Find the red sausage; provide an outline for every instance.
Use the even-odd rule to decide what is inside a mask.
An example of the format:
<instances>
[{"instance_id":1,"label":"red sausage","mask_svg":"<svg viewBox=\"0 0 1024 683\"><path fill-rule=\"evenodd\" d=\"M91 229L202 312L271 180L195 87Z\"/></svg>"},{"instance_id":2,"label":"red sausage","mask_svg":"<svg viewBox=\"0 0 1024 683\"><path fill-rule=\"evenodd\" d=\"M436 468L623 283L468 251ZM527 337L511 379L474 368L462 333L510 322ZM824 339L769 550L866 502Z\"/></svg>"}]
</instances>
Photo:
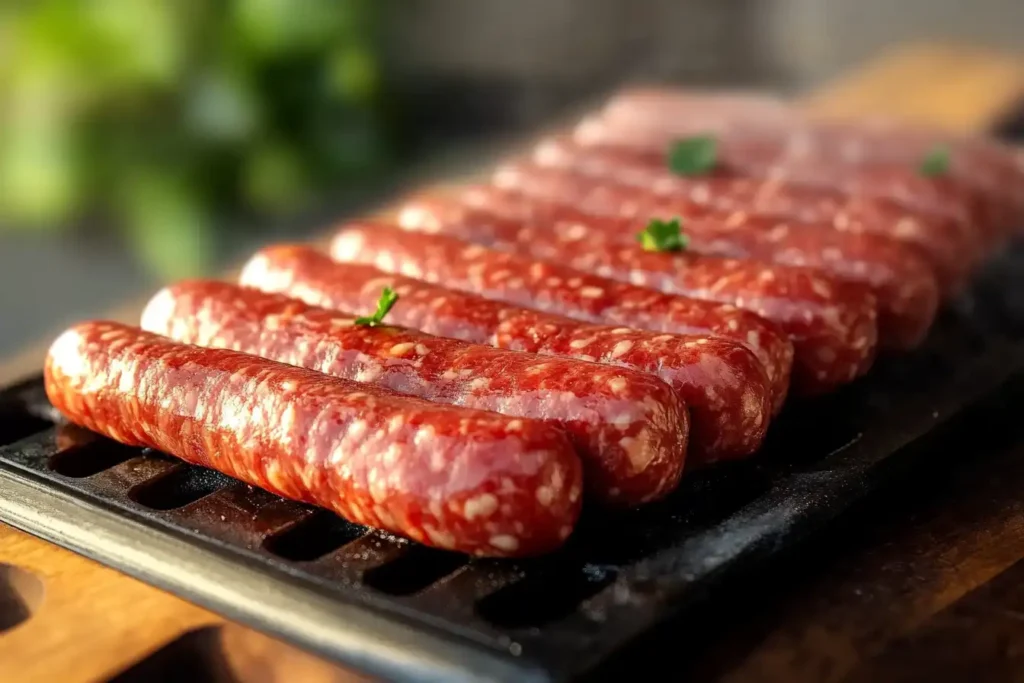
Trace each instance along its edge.
<instances>
[{"instance_id":1,"label":"red sausage","mask_svg":"<svg viewBox=\"0 0 1024 683\"><path fill-rule=\"evenodd\" d=\"M982 194L1004 221L1014 221L1021 216L1022 201L1018 194L1024 187L1024 172L1014 164L1010 148L995 141L977 137L958 136L945 131L909 125L889 120L874 119L862 120L830 120L814 121L809 131L797 139L800 158L810 158L816 161L859 166L869 168L876 165L897 164L916 169L933 150L940 148L947 150L949 162L944 174L956 182Z\"/></svg>"},{"instance_id":2,"label":"red sausage","mask_svg":"<svg viewBox=\"0 0 1024 683\"><path fill-rule=\"evenodd\" d=\"M770 99L762 98L650 91L640 98L626 93L610 102L600 117L590 118L582 128L584 138L588 131L624 141L631 138L646 145L664 145L668 138L713 133L747 138L768 136L786 141L784 158L813 159L833 164L869 166L874 163L898 163L916 168L930 151L942 146L950 151L950 164L947 172L959 182L977 188L1004 207L1006 216L1019 221L1024 205L1019 194L1024 183L1024 170L1015 163L1012 150L1008 146L980 137L959 136L940 129L879 118L805 118L792 108L788 117L782 107L772 108Z\"/></svg>"},{"instance_id":3,"label":"red sausage","mask_svg":"<svg viewBox=\"0 0 1024 683\"><path fill-rule=\"evenodd\" d=\"M369 263L382 269L445 284L491 298L594 321L615 323L673 332L695 314L704 316L699 300L733 304L776 322L788 333L795 346L793 384L802 393L816 394L829 391L865 373L874 359L877 335L876 301L868 289L848 283L837 283L813 270L767 266L753 262L680 255L667 262L663 256L628 247L605 248L581 242L552 253L565 266L498 251L442 235L413 234L396 227L374 224L353 224L343 229L332 241L331 255L339 261Z\"/></svg>"},{"instance_id":4,"label":"red sausage","mask_svg":"<svg viewBox=\"0 0 1024 683\"><path fill-rule=\"evenodd\" d=\"M931 267L917 254L887 239L869 235L845 235L817 230L800 225L764 221L754 216L736 215L740 220L718 222L704 219L684 220L684 230L689 239L687 251L712 256L753 260L818 269L838 279L868 284L879 302L879 334L884 346L900 349L913 348L924 339L933 322L939 303L938 285ZM426 195L412 199L403 209L397 221L407 228L430 232L441 232L504 250L516 250L518 244L529 244L550 239L544 233L557 226L564 230L577 231L596 244L636 245L635 235L646 227L646 221L588 214L569 205L515 196L496 188L470 190L472 197L464 202ZM671 219L669 214L656 211L653 215Z\"/></svg>"},{"instance_id":5,"label":"red sausage","mask_svg":"<svg viewBox=\"0 0 1024 683\"><path fill-rule=\"evenodd\" d=\"M210 467L281 496L326 507L352 521L397 533L436 547L478 555L499 556L535 555L556 549L569 536L579 513L582 484L581 465L566 435L545 423L434 403L371 386L227 350L207 349L172 342L162 337L113 322L87 322L71 328L53 343L44 368L47 397L69 420L125 444L159 449L194 464Z\"/></svg>"},{"instance_id":6,"label":"red sausage","mask_svg":"<svg viewBox=\"0 0 1024 683\"><path fill-rule=\"evenodd\" d=\"M506 351L386 325L373 327L354 325L354 318L311 306L288 297L214 281L188 281L164 289L151 300L142 317L143 328L181 342L235 350L438 402L545 421L567 432L583 461L586 493L608 504L631 505L652 501L670 493L678 483L683 467L688 436L688 415L684 404L669 386L654 376L619 367Z\"/></svg>"},{"instance_id":7,"label":"red sausage","mask_svg":"<svg viewBox=\"0 0 1024 683\"><path fill-rule=\"evenodd\" d=\"M678 118L687 129L702 132L713 132L725 127L781 125L790 124L797 116L796 110L787 102L775 96L755 91L712 91L672 89L661 87L643 87L633 86L616 93L601 109L599 114L601 121L621 123L624 128L660 127L676 123Z\"/></svg>"},{"instance_id":8,"label":"red sausage","mask_svg":"<svg viewBox=\"0 0 1024 683\"><path fill-rule=\"evenodd\" d=\"M630 327L679 335L715 335L738 341L758 354L772 387L772 400L776 412L780 410L788 391L795 352L783 329L760 317L729 305L680 297L666 297L645 289L624 285L563 268L562 276L530 275L538 287L553 286L557 289L558 282L572 282L577 279L597 281L610 288L610 293L621 293L626 300L620 305L605 298L599 302L590 297L560 296L553 298L545 294L536 300L520 290L508 297L488 296L483 297L589 322L601 322L620 327ZM386 254L373 266L390 273L397 272L393 261ZM481 294L472 287L459 282L456 288L474 294ZM537 264L534 273L545 273L550 264ZM533 262L524 261L518 265L534 266ZM364 263L357 259L347 263Z\"/></svg>"},{"instance_id":9,"label":"red sausage","mask_svg":"<svg viewBox=\"0 0 1024 683\"><path fill-rule=\"evenodd\" d=\"M917 211L936 214L960 222L988 248L1000 233L1001 210L984 191L952 175L926 177L919 172L920 161L879 161L870 163L850 164L816 155L817 133L813 126L803 125L797 128L770 129L732 128L717 137L717 171L725 174L747 176L803 185L836 189L851 195L885 198ZM678 135L661 130L625 131L621 128L610 129L601 122L590 121L574 130L573 139L579 144L633 147L644 150L651 163L663 167L667 164L667 151Z\"/></svg>"},{"instance_id":10,"label":"red sausage","mask_svg":"<svg viewBox=\"0 0 1024 683\"><path fill-rule=\"evenodd\" d=\"M990 245L998 245L1021 216L1022 205L1019 193L1024 190L1024 177L996 147L940 134L930 134L924 131L902 126L869 126L861 123L828 122L815 124L811 131L810 142L802 145L812 150L796 161L786 163L807 173L813 173L816 166L827 164L854 166L868 174L883 169L890 173L900 172L925 181L933 180L941 192L950 187L957 193L963 192L979 205L979 213L990 227ZM938 147L948 150L948 166L937 178L922 178L919 169L924 159Z\"/></svg>"},{"instance_id":11,"label":"red sausage","mask_svg":"<svg viewBox=\"0 0 1024 683\"><path fill-rule=\"evenodd\" d=\"M981 243L966 225L938 214L917 212L885 198L848 194L829 187L812 187L771 179L754 178L721 172L697 176L681 176L671 173L661 154L655 159L625 147L578 145L564 139L552 138L542 143L534 150L533 159L539 165L573 171L584 175L611 180L649 192L650 200L683 217L728 219L722 212L742 211L748 215L805 222L809 227L828 228L841 233L872 234L892 238L915 248L928 257L946 293L958 290L968 277L972 266L982 258ZM504 182L512 186L517 182L526 182L539 193L551 194L553 187L524 179L506 167ZM618 205L607 207L613 213L622 213Z\"/></svg>"},{"instance_id":12,"label":"red sausage","mask_svg":"<svg viewBox=\"0 0 1024 683\"><path fill-rule=\"evenodd\" d=\"M769 420L770 384L757 357L736 340L714 337L662 334L621 327L599 326L508 305L355 264L343 265L308 247L278 246L262 250L243 268L241 281L246 285L299 298L312 305L336 310L357 311L372 310L383 286L391 286L402 297L387 317L390 322L434 334L502 348L551 356L560 356L630 368L662 378L676 391L690 409L692 418L688 462L707 462L744 457L759 449ZM756 317L738 310L719 321L724 329L733 324L736 334L750 335L759 349L773 352L781 345L786 378L792 351L786 342L762 326Z\"/></svg>"}]
</instances>

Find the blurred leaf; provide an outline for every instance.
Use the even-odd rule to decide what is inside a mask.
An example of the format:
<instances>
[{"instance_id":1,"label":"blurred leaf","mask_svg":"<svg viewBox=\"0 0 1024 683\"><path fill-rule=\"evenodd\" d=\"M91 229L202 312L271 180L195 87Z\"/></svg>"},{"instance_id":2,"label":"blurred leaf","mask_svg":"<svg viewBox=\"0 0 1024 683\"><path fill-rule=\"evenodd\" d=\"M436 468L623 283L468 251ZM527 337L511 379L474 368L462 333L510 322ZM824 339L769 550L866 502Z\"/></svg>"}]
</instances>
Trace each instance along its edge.
<instances>
[{"instance_id":1,"label":"blurred leaf","mask_svg":"<svg viewBox=\"0 0 1024 683\"><path fill-rule=\"evenodd\" d=\"M345 45L334 50L329 57L327 63L328 88L342 99L364 104L376 95L379 84L379 76L376 62L367 48L357 45Z\"/></svg>"},{"instance_id":2,"label":"blurred leaf","mask_svg":"<svg viewBox=\"0 0 1024 683\"><path fill-rule=\"evenodd\" d=\"M295 208L305 196L308 185L308 181L302 160L294 150L280 143L269 143L260 146L253 151L246 166L244 180L244 194L254 206L261 209L277 212Z\"/></svg>"},{"instance_id":3,"label":"blurred leaf","mask_svg":"<svg viewBox=\"0 0 1024 683\"><path fill-rule=\"evenodd\" d=\"M209 72L201 78L190 92L186 106L186 117L188 125L199 137L218 142L235 142L244 140L256 130L259 105L254 95L238 75L233 76L220 68Z\"/></svg>"},{"instance_id":4,"label":"blurred leaf","mask_svg":"<svg viewBox=\"0 0 1024 683\"><path fill-rule=\"evenodd\" d=\"M173 85L182 69L189 46L185 38L186 16L185 9L188 3L163 0L96 0L82 3L89 26L89 44L98 66L102 65L113 78L126 83L134 82Z\"/></svg>"},{"instance_id":5,"label":"blurred leaf","mask_svg":"<svg viewBox=\"0 0 1024 683\"><path fill-rule=\"evenodd\" d=\"M236 24L245 42L263 56L288 50L313 50L322 46L345 20L345 16L350 10L350 3L327 0L238 0L234 3Z\"/></svg>"},{"instance_id":6,"label":"blurred leaf","mask_svg":"<svg viewBox=\"0 0 1024 683\"><path fill-rule=\"evenodd\" d=\"M142 172L126 188L123 210L129 238L146 266L163 278L169 279L196 276L209 272L214 255L214 243L210 218L197 193L185 183L175 177L151 172Z\"/></svg>"},{"instance_id":7,"label":"blurred leaf","mask_svg":"<svg viewBox=\"0 0 1024 683\"><path fill-rule=\"evenodd\" d=\"M79 56L82 39L76 13L67 8L65 3L43 2L31 11L23 10L7 33L11 41L5 48L9 58L3 61L5 106L23 112L27 107L41 104L69 112L71 103L79 101L88 88L87 82L82 73L82 61Z\"/></svg>"},{"instance_id":8,"label":"blurred leaf","mask_svg":"<svg viewBox=\"0 0 1024 683\"><path fill-rule=\"evenodd\" d=\"M346 178L354 176L364 176L375 170L379 170L388 159L376 120L369 112L324 107L312 123L312 132L316 140L315 148L317 158L328 176Z\"/></svg>"},{"instance_id":9,"label":"blurred leaf","mask_svg":"<svg viewBox=\"0 0 1024 683\"><path fill-rule=\"evenodd\" d=\"M319 188L369 178L387 157L380 109L382 101L375 26L381 5L375 0L167 0L0 0L0 225L72 224L79 215L115 216L124 222L125 233L147 262L165 276L203 271L212 255L212 219L246 203L274 213L295 209Z\"/></svg>"},{"instance_id":10,"label":"blurred leaf","mask_svg":"<svg viewBox=\"0 0 1024 683\"><path fill-rule=\"evenodd\" d=\"M4 132L0 152L0 211L16 223L26 223L34 226L58 224L71 216L78 199L78 166L75 147L67 129L52 120L44 118L17 118Z\"/></svg>"}]
</instances>

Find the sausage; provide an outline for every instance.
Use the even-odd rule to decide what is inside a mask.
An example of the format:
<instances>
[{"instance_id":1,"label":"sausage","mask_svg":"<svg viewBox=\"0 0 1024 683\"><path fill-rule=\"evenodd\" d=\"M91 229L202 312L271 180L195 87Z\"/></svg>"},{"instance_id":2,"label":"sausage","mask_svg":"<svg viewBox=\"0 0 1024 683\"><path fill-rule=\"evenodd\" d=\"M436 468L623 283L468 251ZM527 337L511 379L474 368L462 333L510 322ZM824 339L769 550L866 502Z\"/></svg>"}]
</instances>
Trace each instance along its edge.
<instances>
[{"instance_id":1,"label":"sausage","mask_svg":"<svg viewBox=\"0 0 1024 683\"><path fill-rule=\"evenodd\" d=\"M897 349L913 348L920 344L933 323L942 293L932 263L916 250L881 235L837 233L799 222L781 221L741 211L695 217L682 216L682 229L688 238L688 251L709 256L762 261L781 265L813 268L837 279L869 285L878 300L880 337L884 346ZM586 196L588 183L578 178L580 194L570 195L570 202L550 201L486 186L472 188L458 198L463 207L445 209L443 196L421 196L408 203L402 219L411 226L421 223L428 227L448 215L448 223L486 225L477 229L478 241L508 242L518 230L507 223L514 220L534 233L553 223L572 223L592 236L612 244L635 245L638 232L643 231L652 217L670 221L681 216L671 210L676 206L653 201L648 205L633 201L631 217L623 204L617 205L620 214L598 214L581 210L571 200ZM595 183L598 195L605 183Z\"/></svg>"},{"instance_id":2,"label":"sausage","mask_svg":"<svg viewBox=\"0 0 1024 683\"><path fill-rule=\"evenodd\" d=\"M963 177L980 174L990 176L1008 172L1013 179L1023 170L1014 164L1012 148L986 137L958 135L944 129L883 117L809 116L784 100L767 94L747 91L713 92L690 89L633 87L616 94L601 109L598 116L587 119L586 123L625 134L633 130L651 136L660 134L662 138L722 132L762 136L769 134L790 136L790 154L827 159L838 163L853 164L874 160L917 161L938 144L947 146L955 156L951 172Z\"/></svg>"},{"instance_id":3,"label":"sausage","mask_svg":"<svg viewBox=\"0 0 1024 683\"><path fill-rule=\"evenodd\" d=\"M928 257L945 292L957 292L966 281L972 268L983 256L981 242L967 226L948 217L912 210L885 198L848 194L829 187L812 187L771 179L759 179L721 172L700 176L680 176L670 173L661 154L653 162L649 157L628 148L578 145L564 139L551 138L538 145L533 152L533 162L541 166L570 170L584 175L613 180L651 193L676 214L691 218L725 218L719 212L743 211L747 215L798 221L844 233L875 234L891 238L915 248ZM502 170L498 180L512 187L519 183L527 183L538 192L550 194L559 183L547 184L525 178L512 166ZM608 207L614 211L637 204L633 201Z\"/></svg>"},{"instance_id":4,"label":"sausage","mask_svg":"<svg viewBox=\"0 0 1024 683\"><path fill-rule=\"evenodd\" d=\"M604 248L582 242L571 245L538 245L537 250L557 246L550 255L566 266L493 250L443 235L413 234L393 226L366 223L348 225L332 239L331 254L338 261L363 263L497 299L596 322L608 322L670 332L684 331L690 317L706 315L700 301L730 303L778 323L789 335L795 347L792 384L801 394L827 393L865 373L874 359L877 338L876 303L869 289L850 283L838 283L810 269L771 267L754 262L681 255L666 261L663 256L627 247ZM535 257L534 245L521 245Z\"/></svg>"},{"instance_id":5,"label":"sausage","mask_svg":"<svg viewBox=\"0 0 1024 683\"><path fill-rule=\"evenodd\" d=\"M1024 172L1014 162L1011 148L981 137L958 136L943 130L874 117L853 119L829 117L806 118L790 107L788 117L783 103L769 99L730 94L709 96L698 92L647 91L616 98L605 107L599 117L592 117L581 124L582 136L611 138L649 145L663 146L669 138L711 133L743 138L768 137L786 140L784 159L813 159L831 164L869 166L874 163L896 163L916 167L929 152L940 145L950 150L951 162L948 173L958 181L982 191L1003 207L1005 215L1015 221L1021 218L1024 207L1019 194L1024 182Z\"/></svg>"},{"instance_id":6,"label":"sausage","mask_svg":"<svg viewBox=\"0 0 1024 683\"><path fill-rule=\"evenodd\" d=\"M944 175L982 195L1004 227L1009 227L1022 217L1021 211L1024 206L1019 194L1024 188L1024 173L1014 164L1011 149L992 140L959 136L940 130L913 126L889 120L840 120L816 121L797 151L817 161L866 167L877 165L896 164L916 169L934 149L943 148L949 151L949 163Z\"/></svg>"},{"instance_id":7,"label":"sausage","mask_svg":"<svg viewBox=\"0 0 1024 683\"><path fill-rule=\"evenodd\" d=\"M528 556L553 551L570 535L581 505L582 467L566 435L554 427L537 421L438 404L375 387L231 351L184 345L116 322L82 322L61 335L51 347L45 364L45 389L52 404L72 422L128 445L159 449L194 464L212 468L285 497L327 508L354 522L397 533L438 548L486 556Z\"/></svg>"},{"instance_id":8,"label":"sausage","mask_svg":"<svg viewBox=\"0 0 1024 683\"><path fill-rule=\"evenodd\" d=\"M1003 229L1001 225L1001 210L981 193L950 176L924 177L918 172L916 164L883 163L873 164L869 167L846 167L831 163L811 160L779 164L753 158L732 162L744 172L780 180L788 180L816 187L834 187L851 194L892 199L913 209L935 212L942 216L950 217L974 228L986 251L991 250L996 244Z\"/></svg>"},{"instance_id":9,"label":"sausage","mask_svg":"<svg viewBox=\"0 0 1024 683\"><path fill-rule=\"evenodd\" d=\"M621 125L625 128L661 128L673 124L682 126L686 130L709 132L741 126L789 125L797 116L796 111L788 102L772 95L755 91L717 91L687 90L634 86L616 93L601 108L598 115L600 120Z\"/></svg>"},{"instance_id":10,"label":"sausage","mask_svg":"<svg viewBox=\"0 0 1024 683\"><path fill-rule=\"evenodd\" d=\"M557 301L531 301L520 293L514 300L486 297L523 307L531 306L549 313L565 307L564 317L591 322L605 322L615 328L629 327L686 336L701 335L719 336L739 342L755 353L761 362L771 387L773 413L780 411L788 393L795 351L784 330L759 316L726 304L675 297L654 297L655 292L620 286L617 282L602 283L629 292L634 302L619 306L606 306L603 311L587 310L589 306L563 306ZM436 331L423 327L429 322L421 320L419 325L411 325L432 333L466 339L461 329ZM381 271L395 273L392 261L385 256L381 260ZM652 310L637 309L637 305L648 299L653 301ZM592 279L589 275L572 271L572 280L577 277ZM363 262L352 259L345 262L352 266ZM464 292L479 294L470 288L458 287ZM241 282L260 281L256 276ZM597 303L583 297L583 304ZM459 318L458 327L468 322ZM288 278L277 271L273 276ZM258 270L259 264L249 263ZM543 263L537 268L547 268ZM300 292L304 284L297 287Z\"/></svg>"},{"instance_id":11,"label":"sausage","mask_svg":"<svg viewBox=\"0 0 1024 683\"><path fill-rule=\"evenodd\" d=\"M775 218L818 224L807 227L829 228L839 233L876 234L903 242L927 256L946 293L959 292L974 266L984 257L984 245L975 231L954 220L898 207L886 215L883 207L894 204L884 199L862 197L820 187L808 189L797 184L768 179L744 178L724 173L705 178L666 177L660 167L645 164L642 171L629 173L622 170L635 167L619 161L616 153L614 168L627 180L598 178L589 182L580 173L534 164L506 164L493 175L493 183L499 187L535 197L573 203L591 212L633 217L667 214L727 222L739 213L745 221L759 220L772 225ZM819 202L816 209L809 209L810 203L800 203L800 196L810 194L852 198L848 200ZM710 206L715 196L720 206ZM834 209L843 209L845 213L829 213ZM813 221L816 216L825 221Z\"/></svg>"},{"instance_id":12,"label":"sausage","mask_svg":"<svg viewBox=\"0 0 1024 683\"><path fill-rule=\"evenodd\" d=\"M951 171L964 177L980 173L987 176L1004 172L1017 173L1011 147L983 137L958 135L943 129L884 117L808 116L782 99L747 92L715 93L658 89L631 89L612 98L597 115L584 120L586 126L626 135L632 132L652 140L712 133L740 134L749 137L787 137L789 156L810 157L846 164L855 164L879 160L915 163L938 144L948 147L955 158Z\"/></svg>"},{"instance_id":13,"label":"sausage","mask_svg":"<svg viewBox=\"0 0 1024 683\"><path fill-rule=\"evenodd\" d=\"M934 321L939 301L938 282L929 264L918 254L880 236L827 233L803 225L772 222L738 212L733 220L714 221L706 219L685 220L683 228L689 240L687 250L694 253L721 257L758 260L789 266L804 266L820 270L838 279L866 283L876 295L879 307L879 334L884 346L903 350L920 345ZM572 206L515 196L495 188L470 190L472 197L464 202L427 194L409 200L396 219L403 227L430 232L441 232L504 250L516 250L519 245L543 242L552 225L587 235L587 240L612 245L636 245L635 236L646 227L646 221L588 214ZM672 215L656 210L653 214L669 220Z\"/></svg>"},{"instance_id":14,"label":"sausage","mask_svg":"<svg viewBox=\"0 0 1024 683\"><path fill-rule=\"evenodd\" d=\"M957 221L987 248L991 248L1001 232L1000 222L1004 213L998 204L977 187L952 175L925 177L918 171L921 161L879 161L855 165L813 155L817 143L813 127L802 126L780 130L732 129L717 138L716 169L719 173L765 179L818 188L836 189L851 195L884 198L917 211ZM677 134L660 131L624 131L620 128L610 130L599 122L589 121L573 130L573 141L583 145L599 145L636 148L644 151L653 164L664 167L667 163L667 153Z\"/></svg>"},{"instance_id":15,"label":"sausage","mask_svg":"<svg viewBox=\"0 0 1024 683\"><path fill-rule=\"evenodd\" d=\"M142 328L182 342L208 347L226 348L443 403L544 421L567 432L583 462L586 494L605 503L630 506L658 499L670 493L678 484L686 454L689 420L685 405L671 388L655 376L619 367L510 351L448 339L398 327L355 325L355 318L311 306L288 297L215 281L186 281L164 289L151 300L142 317Z\"/></svg>"},{"instance_id":16,"label":"sausage","mask_svg":"<svg viewBox=\"0 0 1024 683\"><path fill-rule=\"evenodd\" d=\"M688 463L705 463L748 456L760 447L768 425L773 396L772 387L758 357L738 340L720 337L662 334L625 327L601 326L520 308L360 265L335 263L326 255L306 247L282 245L262 249L242 268L242 284L291 296L320 307L341 311L366 310L374 307L382 287L390 286L402 297L388 317L394 323L436 335L523 352L571 358L629 368L659 377L677 392L692 413ZM726 333L742 338L772 360L781 355L779 362L787 384L792 351L787 342L749 313L733 309L717 322Z\"/></svg>"}]
</instances>

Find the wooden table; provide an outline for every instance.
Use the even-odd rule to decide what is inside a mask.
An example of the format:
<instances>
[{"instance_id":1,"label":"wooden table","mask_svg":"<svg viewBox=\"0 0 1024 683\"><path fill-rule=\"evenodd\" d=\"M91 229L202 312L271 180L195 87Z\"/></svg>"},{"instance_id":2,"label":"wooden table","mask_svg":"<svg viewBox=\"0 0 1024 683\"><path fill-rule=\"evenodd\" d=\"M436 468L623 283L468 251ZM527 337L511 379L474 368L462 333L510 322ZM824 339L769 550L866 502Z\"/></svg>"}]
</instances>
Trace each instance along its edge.
<instances>
[{"instance_id":1,"label":"wooden table","mask_svg":"<svg viewBox=\"0 0 1024 683\"><path fill-rule=\"evenodd\" d=\"M1024 455L1024 432L1019 443L996 444L984 458L962 469L929 473L920 493L841 522L824 541L763 579L771 594L752 588L740 606L680 632L678 674L705 681L796 681L961 680L971 675L986 680L1024 680L1024 562ZM70 683L105 680L134 666L137 680L152 680L158 671L181 670L183 676L229 681L356 681L357 676L98 564L0 524L0 682L59 681ZM1024 62L958 46L920 46L889 53L806 99L806 107L824 113L889 113L965 131L983 130L1024 92ZM38 370L46 348L45 340L0 363L0 385ZM109 313L111 318L136 321L144 298Z\"/></svg>"}]
</instances>

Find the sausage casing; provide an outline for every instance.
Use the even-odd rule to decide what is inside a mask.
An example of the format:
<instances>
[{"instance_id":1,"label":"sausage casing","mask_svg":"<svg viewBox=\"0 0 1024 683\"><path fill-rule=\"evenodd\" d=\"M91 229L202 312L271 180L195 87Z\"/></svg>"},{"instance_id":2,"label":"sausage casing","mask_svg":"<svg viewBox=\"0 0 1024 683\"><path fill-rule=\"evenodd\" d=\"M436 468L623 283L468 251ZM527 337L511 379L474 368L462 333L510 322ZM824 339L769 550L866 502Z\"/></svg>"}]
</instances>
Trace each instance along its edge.
<instances>
[{"instance_id":1,"label":"sausage casing","mask_svg":"<svg viewBox=\"0 0 1024 683\"><path fill-rule=\"evenodd\" d=\"M502 350L388 325L369 326L355 325L355 318L318 308L287 297L216 281L187 281L165 288L151 300L142 317L143 328L185 343L235 350L408 394L432 401L545 421L567 432L583 461L586 494L608 504L631 505L652 501L673 491L680 477L686 453L689 417L684 404L670 387L655 376L620 367Z\"/></svg>"},{"instance_id":2,"label":"sausage casing","mask_svg":"<svg viewBox=\"0 0 1024 683\"><path fill-rule=\"evenodd\" d=\"M435 403L236 352L178 344L156 335L113 322L86 322L67 330L52 344L45 365L45 388L51 403L71 421L125 444L156 448L194 464L209 467L282 496L328 508L355 522L400 534L436 547L487 556L533 555L554 550L570 535L581 504L582 478L580 462L565 433L544 423Z\"/></svg>"},{"instance_id":3,"label":"sausage casing","mask_svg":"<svg viewBox=\"0 0 1024 683\"><path fill-rule=\"evenodd\" d=\"M381 271L361 264L336 264L328 256L307 247L282 245L263 249L242 269L242 284L298 298L309 304L340 311L359 311L372 309L383 286L392 287L402 298L388 316L388 321L432 334L517 351L610 364L654 375L667 382L681 397L692 413L688 462L701 463L745 457L755 452L763 441L771 414L773 392L759 358L739 341L715 336L663 334L621 326L601 326L522 308ZM791 359L792 348L748 313L736 310L737 316L726 318L722 324L751 337L767 351L774 352L776 339L780 342L785 362Z\"/></svg>"},{"instance_id":4,"label":"sausage casing","mask_svg":"<svg viewBox=\"0 0 1024 683\"><path fill-rule=\"evenodd\" d=\"M914 248L929 259L945 292L957 292L969 276L972 266L983 258L982 244L969 226L935 212L924 212L906 207L888 198L846 193L835 188L803 185L774 178L749 177L724 171L694 176L681 176L671 173L664 154L646 154L627 148L596 145L586 146L555 138L544 141L533 151L533 162L548 168L568 170L587 176L614 180L651 196L647 202L637 204L636 198L616 202L612 192L597 195L594 201L603 199L602 211L619 215L625 212L635 213L646 204L656 204L656 209L688 218L705 218L737 224L737 211L760 220L799 221L807 228L818 228L843 233L878 235L895 240ZM535 194L554 195L561 184L570 192L581 185L564 180L564 176L542 179L516 174L512 165L499 174L499 181L512 185L523 184ZM573 205L589 202L585 194L573 198ZM643 213L658 214L649 206Z\"/></svg>"},{"instance_id":5,"label":"sausage casing","mask_svg":"<svg viewBox=\"0 0 1024 683\"><path fill-rule=\"evenodd\" d=\"M768 222L744 215L737 221L684 220L683 226L689 253L812 268L841 280L867 284L878 301L880 343L889 348L912 349L923 341L935 318L939 302L939 290L935 275L928 263L917 254L888 239L872 235L834 234L795 224ZM506 197L504 191L475 188L466 202L434 196L421 196L406 203L397 220L403 227L430 232L440 232L501 249L516 250L520 244L539 251L541 243L549 242L559 229L578 234L589 243L622 246L635 246L637 233L646 228L646 221L588 214L569 205L521 197ZM672 218L668 213L658 212L666 220Z\"/></svg>"},{"instance_id":6,"label":"sausage casing","mask_svg":"<svg viewBox=\"0 0 1024 683\"><path fill-rule=\"evenodd\" d=\"M605 247L584 241L521 246L534 258L545 258L533 250L557 248L547 255L567 266L487 248L443 235L412 234L397 227L376 224L350 225L342 229L332 242L332 256L339 260L361 262L501 300L588 320L675 332L692 317L704 315L701 303L732 303L779 324L794 342L793 387L805 395L829 392L865 373L874 359L877 339L876 302L869 290L849 283L837 283L815 271L737 260L674 254L668 262L663 255L631 247Z\"/></svg>"}]
</instances>

